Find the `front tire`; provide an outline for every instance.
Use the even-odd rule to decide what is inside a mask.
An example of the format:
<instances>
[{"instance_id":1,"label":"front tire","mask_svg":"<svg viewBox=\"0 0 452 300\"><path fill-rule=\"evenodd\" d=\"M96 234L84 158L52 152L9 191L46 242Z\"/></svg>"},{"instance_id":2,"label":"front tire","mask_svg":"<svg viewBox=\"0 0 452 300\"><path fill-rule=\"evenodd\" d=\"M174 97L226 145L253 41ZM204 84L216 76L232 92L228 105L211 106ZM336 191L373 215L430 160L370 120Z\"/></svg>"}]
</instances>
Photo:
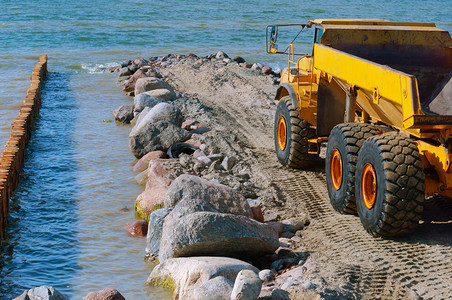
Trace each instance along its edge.
<instances>
[{"instance_id":1,"label":"front tire","mask_svg":"<svg viewBox=\"0 0 452 300\"><path fill-rule=\"evenodd\" d=\"M292 168L306 168L313 162L311 161L319 156L314 154L309 154L309 139L315 138L315 132L306 121L299 117L299 112L292 104L290 96L282 97L278 104L275 116L274 136L275 144L275 148L278 160L282 165Z\"/></svg>"},{"instance_id":2,"label":"front tire","mask_svg":"<svg viewBox=\"0 0 452 300\"><path fill-rule=\"evenodd\" d=\"M357 189L356 190L358 214L365 229L372 235L389 237L402 235L412 232L418 225L424 206L425 192L423 165L417 148L412 140L397 134L386 134L368 139L363 145L359 154L357 165L356 180Z\"/></svg>"},{"instance_id":3,"label":"front tire","mask_svg":"<svg viewBox=\"0 0 452 300\"><path fill-rule=\"evenodd\" d=\"M349 123L343 123L335 126L329 134L325 163L325 168L327 187L331 204L336 211L343 214L356 214L355 193L355 178L356 164L360 148L366 139L379 133L377 129L373 124Z\"/></svg>"}]
</instances>

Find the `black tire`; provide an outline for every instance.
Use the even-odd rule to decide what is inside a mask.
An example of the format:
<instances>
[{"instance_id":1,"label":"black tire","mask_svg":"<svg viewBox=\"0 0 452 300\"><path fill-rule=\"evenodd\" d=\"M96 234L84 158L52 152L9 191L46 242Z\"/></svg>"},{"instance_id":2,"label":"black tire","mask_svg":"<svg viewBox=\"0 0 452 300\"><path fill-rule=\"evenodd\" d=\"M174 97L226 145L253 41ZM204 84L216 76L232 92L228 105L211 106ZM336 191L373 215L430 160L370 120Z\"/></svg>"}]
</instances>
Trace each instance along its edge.
<instances>
[{"instance_id":1,"label":"black tire","mask_svg":"<svg viewBox=\"0 0 452 300\"><path fill-rule=\"evenodd\" d=\"M356 164L360 148L367 138L377 135L379 132L375 126L371 124L353 123L343 123L335 126L330 133L328 141L325 163L326 179L328 192L331 204L336 211L343 214L356 214L355 187L355 178ZM333 184L333 180L331 170L331 160L335 149L340 153L342 169L342 178L340 186L335 188Z\"/></svg>"},{"instance_id":2,"label":"black tire","mask_svg":"<svg viewBox=\"0 0 452 300\"><path fill-rule=\"evenodd\" d=\"M290 96L286 96L280 100L276 110L274 132L275 148L278 160L284 166L295 168L307 168L318 155L313 154L309 154L309 139L315 138L315 130L311 128L310 124L306 121L299 117L299 112L292 104ZM285 122L286 126L285 127L285 147L280 146L278 138L278 124L282 118Z\"/></svg>"},{"instance_id":3,"label":"black tire","mask_svg":"<svg viewBox=\"0 0 452 300\"><path fill-rule=\"evenodd\" d=\"M418 224L423 211L425 196L425 177L420 156L416 145L408 138L394 133L369 138L363 145L359 154L357 165L356 180L358 187L356 191L358 214L365 229L372 235L389 237L402 235L412 232ZM367 208L364 199L369 189L361 185L367 173L365 169L368 164L372 165L376 180L375 185L371 190L375 191L375 200L371 207L367 201Z\"/></svg>"},{"instance_id":4,"label":"black tire","mask_svg":"<svg viewBox=\"0 0 452 300\"><path fill-rule=\"evenodd\" d=\"M189 154L193 154L196 150L200 149L199 148L193 145L186 143L175 143L171 145L167 151L167 156L168 154L169 158L179 158L179 155L182 153Z\"/></svg>"}]
</instances>

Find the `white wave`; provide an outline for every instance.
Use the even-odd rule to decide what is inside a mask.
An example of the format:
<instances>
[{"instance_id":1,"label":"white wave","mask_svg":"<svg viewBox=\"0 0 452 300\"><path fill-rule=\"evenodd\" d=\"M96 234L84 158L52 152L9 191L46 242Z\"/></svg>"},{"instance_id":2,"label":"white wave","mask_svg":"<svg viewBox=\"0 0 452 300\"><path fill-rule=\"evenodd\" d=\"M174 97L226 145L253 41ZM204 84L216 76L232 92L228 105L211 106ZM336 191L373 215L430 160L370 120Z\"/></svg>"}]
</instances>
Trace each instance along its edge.
<instances>
[{"instance_id":1,"label":"white wave","mask_svg":"<svg viewBox=\"0 0 452 300\"><path fill-rule=\"evenodd\" d=\"M119 66L119 64L115 62L110 62L112 63L98 64L94 64L82 63L81 65L81 69L89 71L87 72L93 74L98 73L102 73L107 69L113 67Z\"/></svg>"}]
</instances>

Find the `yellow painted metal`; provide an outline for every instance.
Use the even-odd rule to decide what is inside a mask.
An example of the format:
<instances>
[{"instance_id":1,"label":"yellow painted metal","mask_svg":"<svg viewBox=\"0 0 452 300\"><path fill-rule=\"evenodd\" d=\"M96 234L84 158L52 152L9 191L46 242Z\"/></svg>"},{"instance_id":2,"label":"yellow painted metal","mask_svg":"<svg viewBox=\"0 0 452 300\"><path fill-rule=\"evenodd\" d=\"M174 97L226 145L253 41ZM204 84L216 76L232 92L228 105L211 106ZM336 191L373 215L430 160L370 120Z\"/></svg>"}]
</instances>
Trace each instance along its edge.
<instances>
[{"instance_id":1,"label":"yellow painted metal","mask_svg":"<svg viewBox=\"0 0 452 300\"><path fill-rule=\"evenodd\" d=\"M308 142L311 143L316 143L320 144L320 143L328 141L328 137L317 137L319 138L309 139L308 138Z\"/></svg>"},{"instance_id":2,"label":"yellow painted metal","mask_svg":"<svg viewBox=\"0 0 452 300\"><path fill-rule=\"evenodd\" d=\"M421 155L424 156L429 165L434 168L439 178L440 183L446 188L452 188L452 151L442 145L437 146L426 142L422 140L416 140L415 142ZM429 167L428 165L426 166L423 167Z\"/></svg>"},{"instance_id":3,"label":"yellow painted metal","mask_svg":"<svg viewBox=\"0 0 452 300\"><path fill-rule=\"evenodd\" d=\"M357 104L365 109L371 117L389 124L403 130L403 121L416 114L421 114L417 90L411 89L417 86L415 77L396 70L389 67L380 65L321 44L314 44L314 68L329 74L343 81L349 86L354 85L364 92L358 94ZM378 103L374 102L375 94L378 94ZM413 129L410 133L416 135L420 133ZM365 91L368 91L370 97L366 96ZM403 91L400 87L404 87Z\"/></svg>"}]
</instances>

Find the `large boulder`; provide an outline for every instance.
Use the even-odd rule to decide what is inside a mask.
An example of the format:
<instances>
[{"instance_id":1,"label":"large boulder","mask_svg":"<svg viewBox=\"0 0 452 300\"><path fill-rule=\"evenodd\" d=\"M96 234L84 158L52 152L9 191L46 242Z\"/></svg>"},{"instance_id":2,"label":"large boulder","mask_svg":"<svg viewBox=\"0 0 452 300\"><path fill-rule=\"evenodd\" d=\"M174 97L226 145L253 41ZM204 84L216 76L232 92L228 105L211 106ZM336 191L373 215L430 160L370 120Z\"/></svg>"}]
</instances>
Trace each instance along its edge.
<instances>
[{"instance_id":1,"label":"large boulder","mask_svg":"<svg viewBox=\"0 0 452 300\"><path fill-rule=\"evenodd\" d=\"M147 78L148 76L141 68L134 73L124 85L123 90L125 92L131 92L135 90L135 86L137 81L142 78Z\"/></svg>"},{"instance_id":2,"label":"large boulder","mask_svg":"<svg viewBox=\"0 0 452 300\"><path fill-rule=\"evenodd\" d=\"M156 105L162 102L162 100L153 96L143 93L141 94L137 95L134 97L134 101L135 111L137 112L141 112L146 107L152 108Z\"/></svg>"},{"instance_id":3,"label":"large boulder","mask_svg":"<svg viewBox=\"0 0 452 300\"><path fill-rule=\"evenodd\" d=\"M173 90L165 89L157 89L142 93L147 95L161 99L164 101L171 101L175 99L176 99L176 95L174 91Z\"/></svg>"},{"instance_id":4,"label":"large boulder","mask_svg":"<svg viewBox=\"0 0 452 300\"><path fill-rule=\"evenodd\" d=\"M278 234L271 226L258 222L247 217L229 214L204 211L200 211L188 214L180 218L174 217L177 213L177 207L165 218L159 252L159 260L164 261L173 257L198 256L221 256L234 257L242 259L249 259L272 253L279 247Z\"/></svg>"},{"instance_id":5,"label":"large boulder","mask_svg":"<svg viewBox=\"0 0 452 300\"><path fill-rule=\"evenodd\" d=\"M120 77L129 76L133 74L133 71L127 66L120 68L118 76Z\"/></svg>"},{"instance_id":6,"label":"large boulder","mask_svg":"<svg viewBox=\"0 0 452 300\"><path fill-rule=\"evenodd\" d=\"M158 150L157 151L153 151L148 153L141 158L133 167L132 170L135 172L142 172L149 168L149 163L151 160L162 159L168 158L168 156L165 152Z\"/></svg>"},{"instance_id":7,"label":"large boulder","mask_svg":"<svg viewBox=\"0 0 452 300\"><path fill-rule=\"evenodd\" d=\"M134 109L134 105L121 105L120 107L115 110L114 110L112 114L116 121L127 124L133 119L134 115L133 111Z\"/></svg>"},{"instance_id":8,"label":"large boulder","mask_svg":"<svg viewBox=\"0 0 452 300\"><path fill-rule=\"evenodd\" d=\"M257 299L260 293L262 285L262 281L256 273L250 270L241 270L238 274L236 278L232 292L229 300L253 300Z\"/></svg>"},{"instance_id":9,"label":"large boulder","mask_svg":"<svg viewBox=\"0 0 452 300\"><path fill-rule=\"evenodd\" d=\"M138 220L127 224L123 227L123 229L133 236L145 236L147 235L148 227L148 223L142 220Z\"/></svg>"},{"instance_id":10,"label":"large boulder","mask_svg":"<svg viewBox=\"0 0 452 300\"><path fill-rule=\"evenodd\" d=\"M252 217L251 209L246 199L238 191L227 186L204 179L193 175L183 174L174 180L168 189L167 196L164 203L167 208L175 207L183 198L188 199L185 201L197 201L201 200L214 208L217 212L228 213L250 217Z\"/></svg>"},{"instance_id":11,"label":"large boulder","mask_svg":"<svg viewBox=\"0 0 452 300\"><path fill-rule=\"evenodd\" d=\"M147 236L147 240L145 252L147 256L153 257L157 257L159 252L161 238L162 234L164 219L171 211L173 209L162 208L153 211L149 216L149 220Z\"/></svg>"},{"instance_id":12,"label":"large boulder","mask_svg":"<svg viewBox=\"0 0 452 300\"><path fill-rule=\"evenodd\" d=\"M226 300L230 300L230 296L232 292L233 286L233 282L222 276L218 276L205 282L198 287L194 291L194 299L205 299Z\"/></svg>"},{"instance_id":13,"label":"large boulder","mask_svg":"<svg viewBox=\"0 0 452 300\"><path fill-rule=\"evenodd\" d=\"M105 289L95 292L91 292L86 295L83 299L84 300L125 300L125 299L121 294L120 292L113 288L105 288Z\"/></svg>"},{"instance_id":14,"label":"large boulder","mask_svg":"<svg viewBox=\"0 0 452 300\"><path fill-rule=\"evenodd\" d=\"M140 112L134 112L134 116L135 115L133 120L131 120L131 124L135 126L135 125L139 123L150 110L152 108L148 107L146 107Z\"/></svg>"},{"instance_id":15,"label":"large boulder","mask_svg":"<svg viewBox=\"0 0 452 300\"><path fill-rule=\"evenodd\" d=\"M144 78L141 78L136 81L135 88L135 95L149 91L159 89L167 89L173 92L174 92L174 90L171 85L170 85L166 82L158 78L154 77L148 77Z\"/></svg>"},{"instance_id":16,"label":"large boulder","mask_svg":"<svg viewBox=\"0 0 452 300\"><path fill-rule=\"evenodd\" d=\"M129 135L129 137L135 134L150 123L154 123L158 121L167 121L172 123L178 126L179 128L182 123L183 119L182 111L174 105L164 102L162 102L157 104L149 110L149 112L139 117L136 124L132 129Z\"/></svg>"},{"instance_id":17,"label":"large boulder","mask_svg":"<svg viewBox=\"0 0 452 300\"><path fill-rule=\"evenodd\" d=\"M149 219L149 215L155 210L163 207L168 188L176 176L173 171L164 168L163 163L168 160L162 159L157 160L152 160L149 165L148 174L145 191L138 196L135 203L135 212L136 216L147 221Z\"/></svg>"},{"instance_id":18,"label":"large boulder","mask_svg":"<svg viewBox=\"0 0 452 300\"><path fill-rule=\"evenodd\" d=\"M36 287L32 289L24 291L21 295L13 299L16 300L67 300L68 298L63 295L52 287L50 286L39 286L41 287Z\"/></svg>"},{"instance_id":19,"label":"large boulder","mask_svg":"<svg viewBox=\"0 0 452 300\"><path fill-rule=\"evenodd\" d=\"M152 271L146 282L148 284L168 287L174 290L173 298L180 299L203 299L201 298L196 298L196 294L198 294L202 285L210 280L220 276L233 283L237 275L243 269L251 270L258 273L258 269L247 263L236 259L224 257L191 257L189 258L180 258L170 259L156 266Z\"/></svg>"},{"instance_id":20,"label":"large boulder","mask_svg":"<svg viewBox=\"0 0 452 300\"><path fill-rule=\"evenodd\" d=\"M129 148L135 157L140 158L152 151L159 150L166 151L172 144L185 141L190 138L190 133L187 131L168 121L159 121L155 123L148 123L138 131L129 137Z\"/></svg>"}]
</instances>

